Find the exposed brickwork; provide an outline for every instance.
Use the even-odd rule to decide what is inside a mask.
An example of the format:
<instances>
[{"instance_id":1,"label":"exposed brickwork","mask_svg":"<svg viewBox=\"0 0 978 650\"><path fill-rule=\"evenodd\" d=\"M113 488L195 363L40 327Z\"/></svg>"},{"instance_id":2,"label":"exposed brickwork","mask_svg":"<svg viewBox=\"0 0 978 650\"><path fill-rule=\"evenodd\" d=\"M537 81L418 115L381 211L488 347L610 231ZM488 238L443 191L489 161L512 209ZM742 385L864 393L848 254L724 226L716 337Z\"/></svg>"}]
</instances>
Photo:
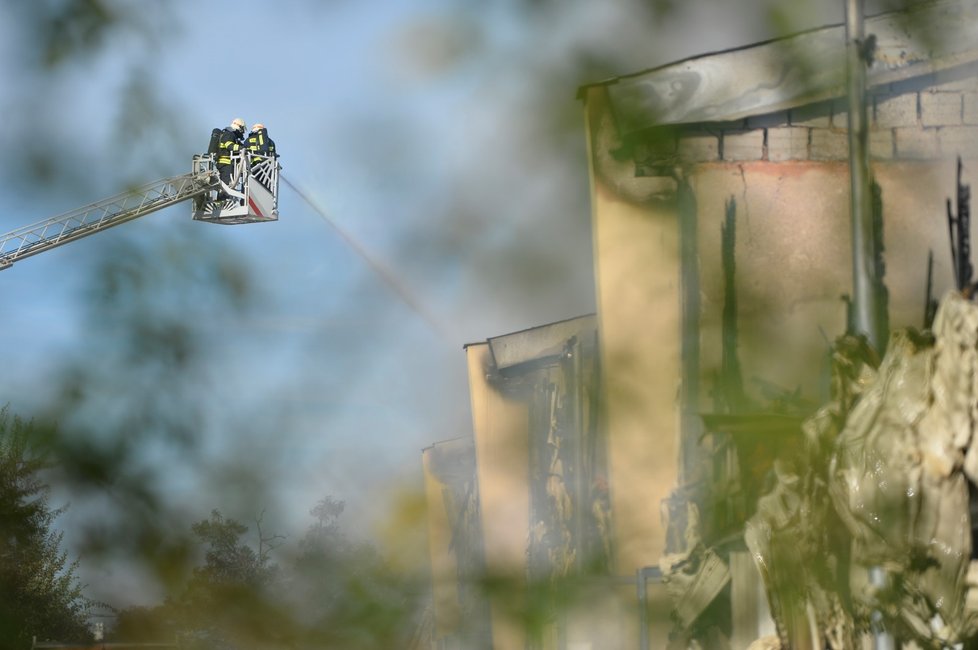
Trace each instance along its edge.
<instances>
[{"instance_id":1,"label":"exposed brickwork","mask_svg":"<svg viewBox=\"0 0 978 650\"><path fill-rule=\"evenodd\" d=\"M678 145L678 154L681 160L688 162L703 162L720 160L720 137L718 133L713 133L703 130L693 130L680 135Z\"/></svg>"},{"instance_id":2,"label":"exposed brickwork","mask_svg":"<svg viewBox=\"0 0 978 650\"><path fill-rule=\"evenodd\" d=\"M891 160L895 156L893 131L890 129L869 130L868 138L869 154L872 159L879 160Z\"/></svg>"},{"instance_id":3,"label":"exposed brickwork","mask_svg":"<svg viewBox=\"0 0 978 650\"><path fill-rule=\"evenodd\" d=\"M808 159L809 129L802 127L785 127L783 128L771 128L767 130L767 150L768 160L777 162L791 160L803 160Z\"/></svg>"},{"instance_id":4,"label":"exposed brickwork","mask_svg":"<svg viewBox=\"0 0 978 650\"><path fill-rule=\"evenodd\" d=\"M890 96L884 95L876 98L875 107L875 125L880 128L889 128L915 126L917 122L917 107L918 99L916 93L906 93L900 95Z\"/></svg>"},{"instance_id":5,"label":"exposed brickwork","mask_svg":"<svg viewBox=\"0 0 978 650\"><path fill-rule=\"evenodd\" d=\"M811 136L811 143L810 158L813 160L839 160L848 158L848 136L846 131L842 131L826 129L812 129Z\"/></svg>"},{"instance_id":6,"label":"exposed brickwork","mask_svg":"<svg viewBox=\"0 0 978 650\"><path fill-rule=\"evenodd\" d=\"M868 115L870 126L868 137L869 155L874 160L924 160L955 157L978 158L978 66L968 69L959 69L938 75L927 75L875 88L872 93ZM848 159L848 106L843 97L785 111L749 117L743 120L684 126L678 134L675 148L665 152L660 141L635 154L645 170L657 169L656 159L667 166L678 160L693 163L724 160L733 162L765 160L776 162L800 160L843 161Z\"/></svg>"},{"instance_id":7,"label":"exposed brickwork","mask_svg":"<svg viewBox=\"0 0 978 650\"><path fill-rule=\"evenodd\" d=\"M763 158L764 140L764 129L752 130L754 131L724 132L722 140L722 156L724 160L733 161L744 161L759 160Z\"/></svg>"},{"instance_id":8,"label":"exposed brickwork","mask_svg":"<svg viewBox=\"0 0 978 650\"><path fill-rule=\"evenodd\" d=\"M921 124L925 127L952 125L958 125L962 123L962 98L960 93L954 92L925 92L920 94L920 114Z\"/></svg>"}]
</instances>

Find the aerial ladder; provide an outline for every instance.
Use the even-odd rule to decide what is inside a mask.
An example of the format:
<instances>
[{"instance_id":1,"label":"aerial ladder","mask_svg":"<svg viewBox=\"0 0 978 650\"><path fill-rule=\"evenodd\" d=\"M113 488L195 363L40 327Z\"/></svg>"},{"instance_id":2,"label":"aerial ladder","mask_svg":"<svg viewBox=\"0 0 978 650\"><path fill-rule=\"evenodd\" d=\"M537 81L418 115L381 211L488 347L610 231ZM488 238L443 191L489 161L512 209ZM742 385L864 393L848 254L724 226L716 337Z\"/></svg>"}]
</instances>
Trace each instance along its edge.
<instances>
[{"instance_id":1,"label":"aerial ladder","mask_svg":"<svg viewBox=\"0 0 978 650\"><path fill-rule=\"evenodd\" d=\"M188 200L193 202L192 216L194 220L226 225L278 221L278 191L280 166L276 157L256 157L251 151L243 151L232 156L233 171L228 185L221 181L213 154L197 154L193 156L191 171L184 175L163 179L127 191L84 207L10 232L0 237L0 270L8 268L17 261Z\"/></svg>"}]
</instances>

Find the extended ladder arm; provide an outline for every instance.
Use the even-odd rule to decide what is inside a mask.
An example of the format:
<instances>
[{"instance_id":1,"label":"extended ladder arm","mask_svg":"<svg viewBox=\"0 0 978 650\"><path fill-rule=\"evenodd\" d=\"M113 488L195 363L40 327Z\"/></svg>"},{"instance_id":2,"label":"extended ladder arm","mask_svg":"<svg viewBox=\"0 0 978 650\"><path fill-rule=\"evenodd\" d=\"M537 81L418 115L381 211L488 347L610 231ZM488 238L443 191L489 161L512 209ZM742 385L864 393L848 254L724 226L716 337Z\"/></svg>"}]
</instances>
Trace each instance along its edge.
<instances>
[{"instance_id":1,"label":"extended ladder arm","mask_svg":"<svg viewBox=\"0 0 978 650\"><path fill-rule=\"evenodd\" d=\"M160 180L95 203L83 208L27 226L0 236L0 270L8 268L16 261L151 213L183 201L200 196L218 186L219 180L216 170L208 170Z\"/></svg>"}]
</instances>

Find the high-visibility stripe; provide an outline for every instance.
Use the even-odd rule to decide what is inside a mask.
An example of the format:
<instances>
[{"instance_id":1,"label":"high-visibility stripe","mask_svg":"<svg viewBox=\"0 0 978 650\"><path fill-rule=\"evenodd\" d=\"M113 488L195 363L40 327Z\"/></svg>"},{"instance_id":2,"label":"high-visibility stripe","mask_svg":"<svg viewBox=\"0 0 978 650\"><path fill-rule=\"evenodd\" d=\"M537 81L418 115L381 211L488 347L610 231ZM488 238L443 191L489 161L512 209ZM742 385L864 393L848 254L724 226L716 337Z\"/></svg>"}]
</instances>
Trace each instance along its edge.
<instances>
[{"instance_id":1,"label":"high-visibility stripe","mask_svg":"<svg viewBox=\"0 0 978 650\"><path fill-rule=\"evenodd\" d=\"M248 198L250 206L253 212L255 212L258 217L266 218L250 195Z\"/></svg>"}]
</instances>

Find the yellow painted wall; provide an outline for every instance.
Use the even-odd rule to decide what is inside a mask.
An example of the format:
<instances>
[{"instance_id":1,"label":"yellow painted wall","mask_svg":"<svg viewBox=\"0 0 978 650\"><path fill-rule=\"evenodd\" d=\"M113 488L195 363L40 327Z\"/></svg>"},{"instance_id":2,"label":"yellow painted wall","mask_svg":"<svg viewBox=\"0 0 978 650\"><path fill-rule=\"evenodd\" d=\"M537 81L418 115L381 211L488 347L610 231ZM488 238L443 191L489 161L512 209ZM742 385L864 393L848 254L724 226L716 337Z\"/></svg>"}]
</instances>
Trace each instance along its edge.
<instances>
[{"instance_id":1,"label":"yellow painted wall","mask_svg":"<svg viewBox=\"0 0 978 650\"><path fill-rule=\"evenodd\" d=\"M678 457L678 409L680 325L678 222L670 203L655 199L657 193L670 188L656 179L630 179L627 172L630 163L619 163L611 158L613 128L601 88L592 89L586 101L592 186L592 219L599 336L604 398L603 420L609 447L610 490L615 521L616 573L630 576L644 566L656 566L663 549L664 534L660 519L660 504L676 486Z\"/></svg>"},{"instance_id":2,"label":"yellow painted wall","mask_svg":"<svg viewBox=\"0 0 978 650\"><path fill-rule=\"evenodd\" d=\"M526 553L529 530L528 414L526 404L502 395L488 382L489 348L487 343L466 345L473 427L476 453L476 465L487 577L505 584L497 590L489 590L489 600L492 623L493 648L500 650L520 649L526 646L526 632L519 618L525 610L525 590Z\"/></svg>"}]
</instances>

